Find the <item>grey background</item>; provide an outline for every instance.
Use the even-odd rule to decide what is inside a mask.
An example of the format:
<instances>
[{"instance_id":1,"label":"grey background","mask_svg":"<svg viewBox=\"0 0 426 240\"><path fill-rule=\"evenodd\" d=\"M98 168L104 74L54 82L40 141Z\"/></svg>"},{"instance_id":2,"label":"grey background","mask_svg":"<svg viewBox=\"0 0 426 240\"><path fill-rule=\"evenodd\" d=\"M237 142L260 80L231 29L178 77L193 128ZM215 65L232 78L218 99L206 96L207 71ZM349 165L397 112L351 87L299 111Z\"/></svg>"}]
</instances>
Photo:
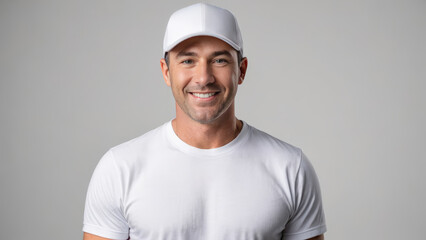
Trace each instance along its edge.
<instances>
[{"instance_id":1,"label":"grey background","mask_svg":"<svg viewBox=\"0 0 426 240\"><path fill-rule=\"evenodd\" d=\"M304 150L313 163L321 182L328 225L327 239L399 239L423 239L426 223L426 189L423 174L426 169L426 126L426 46L426 2L422 0L314 1L252 1L210 1L231 10L238 18L245 42L245 52L249 60L247 77L237 96L237 116L249 123ZM0 239L80 239L85 195L91 174L99 159L110 147L136 137L174 117L174 100L162 78L159 65L163 36L168 16L175 10L195 1L160 1L156 3L139 1L1 1L0 5L0 100L1 122L0 154L1 158L0 177Z\"/></svg>"}]
</instances>

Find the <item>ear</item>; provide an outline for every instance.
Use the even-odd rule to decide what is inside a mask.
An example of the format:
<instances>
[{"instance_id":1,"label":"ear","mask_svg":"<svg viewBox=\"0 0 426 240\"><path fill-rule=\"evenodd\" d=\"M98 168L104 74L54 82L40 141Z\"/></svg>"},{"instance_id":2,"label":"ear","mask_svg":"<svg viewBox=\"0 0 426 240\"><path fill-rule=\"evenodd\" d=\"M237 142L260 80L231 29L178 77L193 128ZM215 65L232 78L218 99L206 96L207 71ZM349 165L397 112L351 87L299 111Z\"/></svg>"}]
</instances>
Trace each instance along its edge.
<instances>
[{"instance_id":1,"label":"ear","mask_svg":"<svg viewBox=\"0 0 426 240\"><path fill-rule=\"evenodd\" d=\"M240 72L240 75L238 80L238 84L242 84L244 80L246 73L248 65L248 61L246 57L244 57L241 61L239 68Z\"/></svg>"},{"instance_id":2,"label":"ear","mask_svg":"<svg viewBox=\"0 0 426 240\"><path fill-rule=\"evenodd\" d=\"M171 86L171 84L169 72L169 67L168 67L166 62L164 58L163 57L160 61L160 64L162 73L165 83L169 86Z\"/></svg>"}]
</instances>

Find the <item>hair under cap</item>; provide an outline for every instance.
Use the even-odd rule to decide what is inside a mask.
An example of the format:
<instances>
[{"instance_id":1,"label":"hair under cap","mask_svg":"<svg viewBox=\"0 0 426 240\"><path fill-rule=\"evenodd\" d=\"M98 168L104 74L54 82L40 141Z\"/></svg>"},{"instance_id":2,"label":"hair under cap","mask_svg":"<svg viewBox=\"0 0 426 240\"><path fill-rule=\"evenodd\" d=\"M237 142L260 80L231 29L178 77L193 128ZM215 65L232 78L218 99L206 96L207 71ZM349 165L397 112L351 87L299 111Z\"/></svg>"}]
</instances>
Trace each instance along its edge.
<instances>
[{"instance_id":1,"label":"hair under cap","mask_svg":"<svg viewBox=\"0 0 426 240\"><path fill-rule=\"evenodd\" d=\"M197 36L210 36L215 37L227 43L243 55L243 42L240 30L236 19L230 11L219 7L204 3L198 3L178 10L172 14L168 22L163 43L163 56L181 42L189 38Z\"/></svg>"}]
</instances>

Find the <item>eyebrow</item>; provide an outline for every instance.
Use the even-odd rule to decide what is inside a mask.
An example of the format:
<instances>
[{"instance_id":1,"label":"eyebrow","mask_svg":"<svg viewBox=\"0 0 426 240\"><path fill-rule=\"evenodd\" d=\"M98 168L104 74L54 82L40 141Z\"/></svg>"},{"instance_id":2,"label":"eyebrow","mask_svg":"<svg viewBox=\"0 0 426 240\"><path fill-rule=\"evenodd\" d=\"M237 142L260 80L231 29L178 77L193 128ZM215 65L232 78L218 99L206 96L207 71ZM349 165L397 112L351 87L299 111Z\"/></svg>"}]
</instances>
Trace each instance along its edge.
<instances>
[{"instance_id":1,"label":"eyebrow","mask_svg":"<svg viewBox=\"0 0 426 240\"><path fill-rule=\"evenodd\" d=\"M194 52L190 52L180 51L177 55L176 57L179 58L179 57L190 56L196 56L198 55Z\"/></svg>"},{"instance_id":2,"label":"eyebrow","mask_svg":"<svg viewBox=\"0 0 426 240\"><path fill-rule=\"evenodd\" d=\"M223 51L217 51L211 54L212 57L216 57L221 55L225 55L229 57L232 57L232 54L230 52L226 50L221 50ZM192 52L180 51L177 55L176 57L179 58L179 57L192 56L199 56L194 52Z\"/></svg>"},{"instance_id":3,"label":"eyebrow","mask_svg":"<svg viewBox=\"0 0 426 240\"><path fill-rule=\"evenodd\" d=\"M225 55L229 57L232 57L232 54L228 51L226 50L222 50L224 51L217 51L212 54L212 56L217 57L215 56Z\"/></svg>"}]
</instances>

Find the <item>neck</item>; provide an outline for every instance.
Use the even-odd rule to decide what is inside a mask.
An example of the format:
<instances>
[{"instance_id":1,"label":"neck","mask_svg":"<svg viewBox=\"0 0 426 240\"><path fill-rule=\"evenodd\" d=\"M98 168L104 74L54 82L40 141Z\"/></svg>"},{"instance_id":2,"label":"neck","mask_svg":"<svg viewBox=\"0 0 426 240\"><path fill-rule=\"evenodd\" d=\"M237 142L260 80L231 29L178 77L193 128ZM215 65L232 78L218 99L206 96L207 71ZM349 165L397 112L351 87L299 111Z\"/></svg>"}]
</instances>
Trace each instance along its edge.
<instances>
[{"instance_id":1,"label":"neck","mask_svg":"<svg viewBox=\"0 0 426 240\"><path fill-rule=\"evenodd\" d=\"M176 118L172 120L172 126L174 131L179 138L186 143L194 147L202 149L208 149L217 148L225 145L230 142L237 137L241 130L243 125L242 121L238 120L233 113L229 116L222 116L218 119L210 123L204 124L193 120L187 116L181 114L177 114Z\"/></svg>"}]
</instances>

